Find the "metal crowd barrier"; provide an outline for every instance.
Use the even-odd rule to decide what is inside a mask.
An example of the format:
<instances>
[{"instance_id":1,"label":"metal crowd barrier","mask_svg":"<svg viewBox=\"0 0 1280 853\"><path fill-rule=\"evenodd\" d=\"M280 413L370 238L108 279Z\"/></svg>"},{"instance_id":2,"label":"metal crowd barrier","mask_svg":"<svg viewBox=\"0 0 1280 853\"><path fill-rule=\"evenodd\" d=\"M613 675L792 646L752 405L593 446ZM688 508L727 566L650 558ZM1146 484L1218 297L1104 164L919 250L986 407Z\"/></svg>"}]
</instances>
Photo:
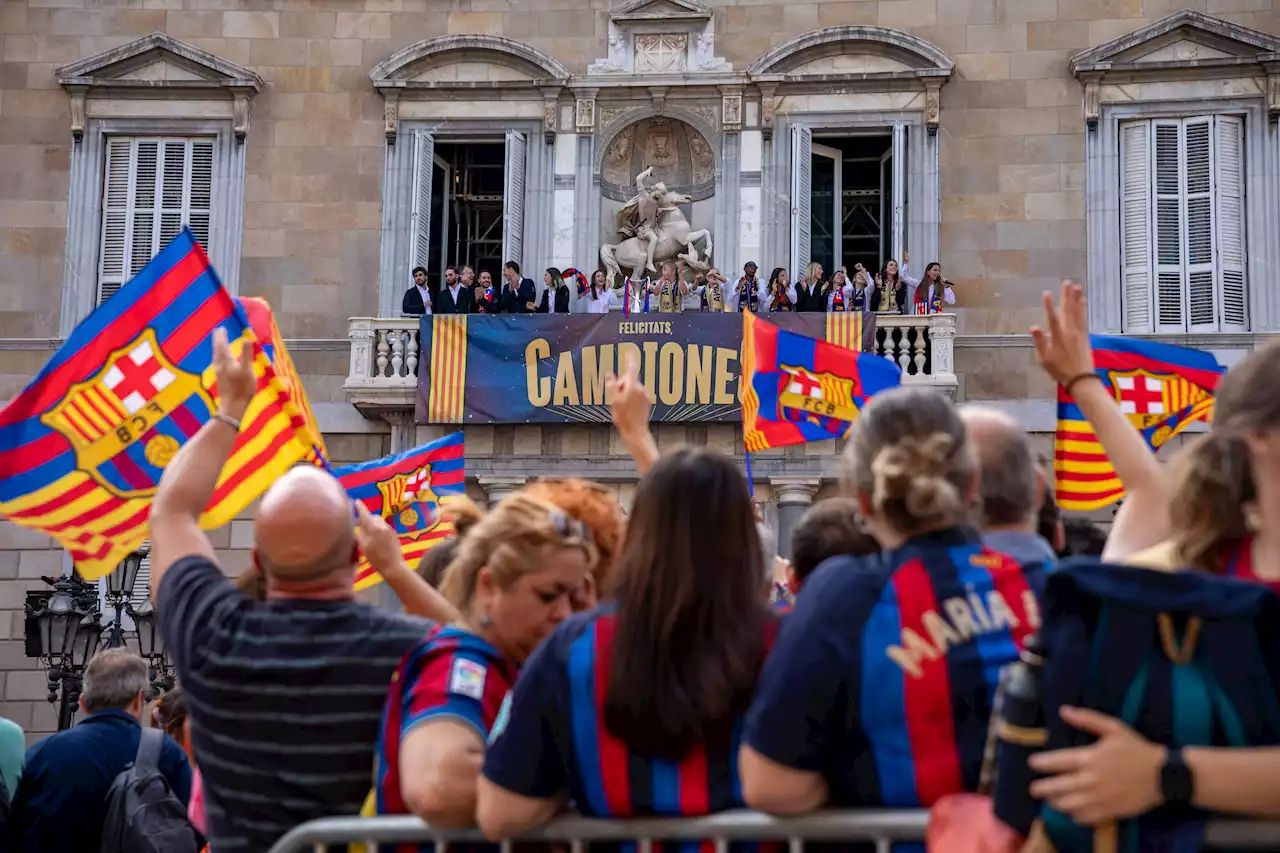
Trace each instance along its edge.
<instances>
[{"instance_id":1,"label":"metal crowd barrier","mask_svg":"<svg viewBox=\"0 0 1280 853\"><path fill-rule=\"evenodd\" d=\"M638 853L651 853L652 842L715 839L717 853L726 853L731 841L788 841L788 853L801 853L805 841L873 842L878 853L890 853L894 841L924 841L928 817L925 810L832 810L796 818L776 818L743 809L699 818L671 819L603 820L569 816L561 817L545 827L514 839L518 841L568 842L572 853L585 853L588 842L637 841ZM270 853L326 853L330 846L364 842L372 852L375 844L437 842L437 853L446 853L449 843L485 841L477 830L451 831L435 830L414 816L388 816L371 818L335 817L308 822L291 830L272 847ZM1280 850L1280 822L1219 821L1210 825L1206 846L1210 849ZM511 852L511 841L503 841L500 853Z\"/></svg>"}]
</instances>

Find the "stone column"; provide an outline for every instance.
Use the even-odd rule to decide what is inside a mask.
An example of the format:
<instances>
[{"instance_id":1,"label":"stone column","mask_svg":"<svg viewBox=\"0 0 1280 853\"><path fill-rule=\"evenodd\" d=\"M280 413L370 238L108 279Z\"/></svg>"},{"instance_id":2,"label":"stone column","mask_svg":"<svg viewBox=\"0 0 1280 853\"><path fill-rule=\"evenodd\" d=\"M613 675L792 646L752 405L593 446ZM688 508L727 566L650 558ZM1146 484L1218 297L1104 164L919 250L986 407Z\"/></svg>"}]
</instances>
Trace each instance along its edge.
<instances>
[{"instance_id":1,"label":"stone column","mask_svg":"<svg viewBox=\"0 0 1280 853\"><path fill-rule=\"evenodd\" d=\"M493 508L504 499L518 491L528 482L528 477L480 477L477 484L486 492L489 508Z\"/></svg>"},{"instance_id":2,"label":"stone column","mask_svg":"<svg viewBox=\"0 0 1280 853\"><path fill-rule=\"evenodd\" d=\"M779 555L787 558L791 556L791 537L802 516L812 504L821 483L818 479L776 477L769 480L777 506L778 519Z\"/></svg>"}]
</instances>

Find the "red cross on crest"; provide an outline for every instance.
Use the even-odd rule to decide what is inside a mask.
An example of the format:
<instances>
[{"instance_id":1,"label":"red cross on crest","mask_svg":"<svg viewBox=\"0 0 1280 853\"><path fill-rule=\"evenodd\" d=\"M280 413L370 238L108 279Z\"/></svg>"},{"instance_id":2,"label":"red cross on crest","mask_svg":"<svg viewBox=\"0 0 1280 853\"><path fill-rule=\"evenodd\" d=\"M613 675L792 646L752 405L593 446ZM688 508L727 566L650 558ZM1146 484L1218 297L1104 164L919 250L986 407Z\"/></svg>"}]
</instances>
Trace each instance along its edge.
<instances>
[{"instance_id":1,"label":"red cross on crest","mask_svg":"<svg viewBox=\"0 0 1280 853\"><path fill-rule=\"evenodd\" d=\"M102 382L124 406L128 414L135 414L148 402L175 380L176 376L159 362L149 340L142 340L123 357L118 359L103 376Z\"/></svg>"},{"instance_id":2,"label":"red cross on crest","mask_svg":"<svg viewBox=\"0 0 1280 853\"><path fill-rule=\"evenodd\" d=\"M813 398L821 399L823 395L821 382L818 378L802 368L789 370L790 378L786 391L790 393Z\"/></svg>"},{"instance_id":3,"label":"red cross on crest","mask_svg":"<svg viewBox=\"0 0 1280 853\"><path fill-rule=\"evenodd\" d=\"M1124 414L1143 416L1168 414L1164 400L1165 379L1141 371L1135 371L1131 373L1113 374L1113 384L1118 401Z\"/></svg>"}]
</instances>

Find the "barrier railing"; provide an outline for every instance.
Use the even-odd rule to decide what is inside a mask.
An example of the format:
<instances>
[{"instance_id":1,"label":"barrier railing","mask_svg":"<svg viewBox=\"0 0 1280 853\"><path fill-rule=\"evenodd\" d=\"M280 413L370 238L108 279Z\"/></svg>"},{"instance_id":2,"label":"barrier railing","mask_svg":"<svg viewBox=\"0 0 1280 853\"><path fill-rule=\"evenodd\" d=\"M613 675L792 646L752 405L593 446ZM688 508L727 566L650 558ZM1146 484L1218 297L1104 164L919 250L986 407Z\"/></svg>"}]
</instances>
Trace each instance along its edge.
<instances>
[{"instance_id":1,"label":"barrier railing","mask_svg":"<svg viewBox=\"0 0 1280 853\"><path fill-rule=\"evenodd\" d=\"M789 853L800 853L806 841L873 842L878 853L889 853L894 842L924 840L929 815L923 810L831 810L796 818L776 818L752 811L732 811L699 818L671 819L604 820L567 816L513 840L569 842L572 853L584 853L589 842L637 841L638 853L651 853L652 841L715 840L717 853L726 853L730 841L788 841ZM449 843L484 841L476 830L450 831L435 830L414 816L387 816L374 818L336 817L308 822L290 831L271 848L270 853L325 853L330 846L355 843L376 844L437 842L437 853L445 853ZM1280 822L1219 821L1210 825L1207 841L1208 849L1280 850ZM502 842L502 853L510 853L511 840Z\"/></svg>"}]
</instances>

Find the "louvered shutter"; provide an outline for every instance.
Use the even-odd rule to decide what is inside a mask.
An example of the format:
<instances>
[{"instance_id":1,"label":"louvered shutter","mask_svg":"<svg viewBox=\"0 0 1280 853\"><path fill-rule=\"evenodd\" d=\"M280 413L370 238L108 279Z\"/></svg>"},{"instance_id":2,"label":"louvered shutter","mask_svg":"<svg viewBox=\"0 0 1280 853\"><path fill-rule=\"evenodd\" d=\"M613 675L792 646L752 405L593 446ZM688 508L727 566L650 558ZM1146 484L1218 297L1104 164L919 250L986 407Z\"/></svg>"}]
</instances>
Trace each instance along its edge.
<instances>
[{"instance_id":1,"label":"louvered shutter","mask_svg":"<svg viewBox=\"0 0 1280 853\"><path fill-rule=\"evenodd\" d=\"M506 135L506 148L503 211L504 215L503 238L503 262L512 261L523 264L523 244L525 211L526 136L518 131L508 131Z\"/></svg>"},{"instance_id":2,"label":"louvered shutter","mask_svg":"<svg viewBox=\"0 0 1280 853\"><path fill-rule=\"evenodd\" d=\"M1151 332L1152 270L1151 237L1151 126L1148 121L1123 124L1121 134L1121 262L1124 299L1124 330L1131 333Z\"/></svg>"},{"instance_id":3,"label":"louvered shutter","mask_svg":"<svg viewBox=\"0 0 1280 853\"><path fill-rule=\"evenodd\" d=\"M413 162L413 184L410 267L429 268L430 246L430 225L434 160L434 139L431 133L422 130L414 132Z\"/></svg>"},{"instance_id":4,"label":"louvered shutter","mask_svg":"<svg viewBox=\"0 0 1280 853\"><path fill-rule=\"evenodd\" d=\"M1187 330L1193 332L1214 331L1218 329L1216 305L1216 264L1213 185L1213 119L1207 117L1185 120L1184 125L1184 164L1185 234Z\"/></svg>"},{"instance_id":5,"label":"louvered shutter","mask_svg":"<svg viewBox=\"0 0 1280 853\"><path fill-rule=\"evenodd\" d=\"M1245 242L1244 199L1243 121L1237 117L1220 116L1215 119L1214 130L1215 168L1213 197L1216 202L1217 258L1222 330L1248 331Z\"/></svg>"},{"instance_id":6,"label":"louvered shutter","mask_svg":"<svg viewBox=\"0 0 1280 853\"><path fill-rule=\"evenodd\" d=\"M139 549L144 553L136 579L131 599L135 607L140 606L144 600L150 597L150 582L151 560L150 554L151 542L148 538Z\"/></svg>"},{"instance_id":7,"label":"louvered shutter","mask_svg":"<svg viewBox=\"0 0 1280 853\"><path fill-rule=\"evenodd\" d=\"M791 245L791 275L798 276L811 259L811 208L812 132L808 127L792 127Z\"/></svg>"},{"instance_id":8,"label":"louvered shutter","mask_svg":"<svg viewBox=\"0 0 1280 853\"><path fill-rule=\"evenodd\" d=\"M110 297L143 268L160 249L187 225L201 243L208 249L212 202L214 141L209 139L114 138L108 140L99 275L99 303Z\"/></svg>"},{"instance_id":9,"label":"louvered shutter","mask_svg":"<svg viewBox=\"0 0 1280 853\"><path fill-rule=\"evenodd\" d=\"M1156 283L1155 298L1155 331L1184 331L1184 232L1183 165L1183 137L1181 121L1154 122L1155 246Z\"/></svg>"}]
</instances>

